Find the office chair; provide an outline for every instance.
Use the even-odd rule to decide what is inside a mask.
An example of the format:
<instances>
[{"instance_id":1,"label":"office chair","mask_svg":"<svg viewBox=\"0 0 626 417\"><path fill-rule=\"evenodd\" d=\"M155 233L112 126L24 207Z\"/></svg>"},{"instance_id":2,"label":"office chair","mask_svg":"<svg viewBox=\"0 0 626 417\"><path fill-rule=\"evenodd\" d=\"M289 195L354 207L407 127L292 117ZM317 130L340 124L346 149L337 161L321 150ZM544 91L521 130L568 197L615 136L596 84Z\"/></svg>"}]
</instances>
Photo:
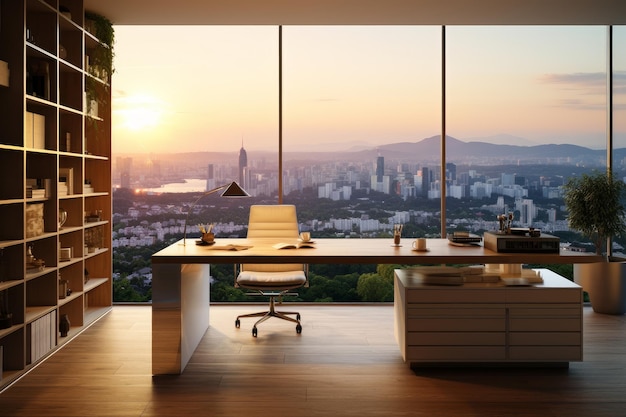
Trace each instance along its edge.
<instances>
[{"instance_id":1,"label":"office chair","mask_svg":"<svg viewBox=\"0 0 626 417\"><path fill-rule=\"evenodd\" d=\"M275 311L276 298L281 298L286 295L298 295L289 291L307 285L307 266L302 264L242 264L235 280L235 287L256 291L258 294L269 297L269 311L240 315L236 318L235 327L240 328L240 318L253 317L261 317L252 327L252 335L257 338L257 325L272 317L278 318L296 323L296 332L300 335L302 328L300 321L301 317L298 312ZM299 232L295 205L251 205L250 210L247 238L267 238L276 239L276 244L282 241L293 242L298 238ZM289 317L295 314L295 318Z\"/></svg>"}]
</instances>

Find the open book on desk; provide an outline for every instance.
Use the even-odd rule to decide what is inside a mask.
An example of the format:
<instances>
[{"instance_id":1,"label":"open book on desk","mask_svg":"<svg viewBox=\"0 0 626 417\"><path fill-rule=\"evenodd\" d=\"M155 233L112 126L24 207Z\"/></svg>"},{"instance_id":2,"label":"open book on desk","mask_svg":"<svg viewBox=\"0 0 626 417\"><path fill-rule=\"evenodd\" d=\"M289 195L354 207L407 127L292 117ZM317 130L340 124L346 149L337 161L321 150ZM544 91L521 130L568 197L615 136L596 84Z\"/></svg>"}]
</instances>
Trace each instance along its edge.
<instances>
[{"instance_id":1,"label":"open book on desk","mask_svg":"<svg viewBox=\"0 0 626 417\"><path fill-rule=\"evenodd\" d=\"M314 242L312 241L303 242L305 241L298 241L300 242L292 243L278 243L272 246L273 248L278 249L289 249L310 248L315 248Z\"/></svg>"}]
</instances>

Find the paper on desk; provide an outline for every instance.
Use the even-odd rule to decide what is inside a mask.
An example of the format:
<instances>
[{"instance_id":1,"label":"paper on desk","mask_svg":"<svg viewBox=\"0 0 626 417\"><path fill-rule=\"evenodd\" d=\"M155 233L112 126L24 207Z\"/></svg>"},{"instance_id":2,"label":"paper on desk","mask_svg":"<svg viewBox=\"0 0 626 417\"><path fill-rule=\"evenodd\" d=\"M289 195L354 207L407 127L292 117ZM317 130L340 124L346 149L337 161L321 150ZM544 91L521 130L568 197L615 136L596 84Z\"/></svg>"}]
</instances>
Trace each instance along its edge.
<instances>
[{"instance_id":1,"label":"paper on desk","mask_svg":"<svg viewBox=\"0 0 626 417\"><path fill-rule=\"evenodd\" d=\"M253 246L243 245L237 245L230 244L226 245L215 245L207 247L207 249L212 250L219 250L236 251L245 250L252 247Z\"/></svg>"}]
</instances>

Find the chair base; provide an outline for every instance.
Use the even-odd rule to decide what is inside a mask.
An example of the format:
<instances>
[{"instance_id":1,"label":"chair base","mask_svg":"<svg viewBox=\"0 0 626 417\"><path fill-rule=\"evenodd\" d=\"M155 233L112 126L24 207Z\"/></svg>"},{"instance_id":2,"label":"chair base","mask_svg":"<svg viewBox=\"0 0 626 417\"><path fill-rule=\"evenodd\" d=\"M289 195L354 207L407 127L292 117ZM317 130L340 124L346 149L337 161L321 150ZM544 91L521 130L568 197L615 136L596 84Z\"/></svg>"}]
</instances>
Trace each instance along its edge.
<instances>
[{"instance_id":1,"label":"chair base","mask_svg":"<svg viewBox=\"0 0 626 417\"><path fill-rule=\"evenodd\" d=\"M296 332L300 335L302 328L300 321L301 317L299 312L276 311L275 306L275 297L280 296L284 294L272 294L270 297L269 311L246 314L237 316L235 323L235 327L240 328L240 318L261 317L260 319L256 321L252 329L252 333L253 337L257 337L258 330L256 326L272 317L273 317L292 322L297 323L296 328ZM295 315L295 318L288 316L290 315ZM264 296L269 294L260 294Z\"/></svg>"}]
</instances>

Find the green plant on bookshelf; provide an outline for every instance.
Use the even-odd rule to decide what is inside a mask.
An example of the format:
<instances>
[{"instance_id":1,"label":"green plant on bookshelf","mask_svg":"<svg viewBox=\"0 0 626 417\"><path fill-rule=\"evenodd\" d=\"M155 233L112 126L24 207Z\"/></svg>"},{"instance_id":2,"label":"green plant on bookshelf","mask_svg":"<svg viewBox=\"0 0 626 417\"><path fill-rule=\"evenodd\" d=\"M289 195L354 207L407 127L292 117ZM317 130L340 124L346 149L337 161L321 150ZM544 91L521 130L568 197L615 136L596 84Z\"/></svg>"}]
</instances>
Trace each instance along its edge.
<instances>
[{"instance_id":1,"label":"green plant on bookshelf","mask_svg":"<svg viewBox=\"0 0 626 417\"><path fill-rule=\"evenodd\" d=\"M85 12L85 26L86 30L97 38L101 42L91 53L88 71L93 77L87 77L85 85L87 102L87 113L91 113L92 105L93 102L99 102L99 96L97 92L98 87L101 83L97 79L104 81L103 88L108 92L108 81L114 71L114 52L115 32L111 21L104 17L95 13L89 12Z\"/></svg>"}]
</instances>

